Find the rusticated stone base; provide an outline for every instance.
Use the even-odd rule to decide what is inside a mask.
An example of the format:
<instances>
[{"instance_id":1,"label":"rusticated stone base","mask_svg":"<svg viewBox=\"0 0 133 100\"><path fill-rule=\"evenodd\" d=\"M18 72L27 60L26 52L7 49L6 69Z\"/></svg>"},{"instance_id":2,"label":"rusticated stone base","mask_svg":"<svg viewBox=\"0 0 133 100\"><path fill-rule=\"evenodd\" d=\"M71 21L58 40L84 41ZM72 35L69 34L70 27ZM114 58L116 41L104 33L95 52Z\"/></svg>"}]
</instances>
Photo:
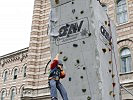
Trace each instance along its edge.
<instances>
[{"instance_id":1,"label":"rusticated stone base","mask_svg":"<svg viewBox=\"0 0 133 100\"><path fill-rule=\"evenodd\" d=\"M50 94L49 87L46 87L42 88L35 88L37 89L30 88L26 88L23 90L23 94L22 95L21 100L50 100Z\"/></svg>"}]
</instances>

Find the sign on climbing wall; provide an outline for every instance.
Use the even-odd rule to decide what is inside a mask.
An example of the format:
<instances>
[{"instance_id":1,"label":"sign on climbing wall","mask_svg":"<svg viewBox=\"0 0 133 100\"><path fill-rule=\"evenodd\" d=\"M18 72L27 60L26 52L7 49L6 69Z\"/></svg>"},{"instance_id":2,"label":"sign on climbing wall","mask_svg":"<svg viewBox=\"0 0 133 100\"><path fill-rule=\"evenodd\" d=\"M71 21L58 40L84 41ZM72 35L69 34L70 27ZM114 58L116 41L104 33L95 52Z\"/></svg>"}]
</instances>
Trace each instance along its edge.
<instances>
[{"instance_id":1,"label":"sign on climbing wall","mask_svg":"<svg viewBox=\"0 0 133 100\"><path fill-rule=\"evenodd\" d=\"M89 22L87 18L82 18L84 19L80 19L75 21L69 22L67 23L57 27L58 28L60 29L57 29L59 33L59 37L56 39L56 43L59 45L60 44L62 44L74 41L80 39L88 37L89 31L88 26L89 28L88 22Z\"/></svg>"},{"instance_id":2,"label":"sign on climbing wall","mask_svg":"<svg viewBox=\"0 0 133 100\"><path fill-rule=\"evenodd\" d=\"M101 41L105 43L103 44L108 44L111 40L111 35L109 31L104 25L99 22L99 23L100 37Z\"/></svg>"},{"instance_id":3,"label":"sign on climbing wall","mask_svg":"<svg viewBox=\"0 0 133 100\"><path fill-rule=\"evenodd\" d=\"M64 86L66 89L68 96L69 100L120 100L119 95L119 82L117 71L116 64L118 64L118 59L116 55L117 53L116 43L115 28L113 24L110 20L110 19L105 12L102 7L97 0L61 0L57 3L56 4L55 0L50 0L53 13L51 18L50 21L52 20L50 29L51 29L52 34L50 36L50 47L52 60L54 58L57 53L61 53L59 58L63 61L63 67L67 75L61 82ZM58 100L62 100L61 96L58 92ZM114 52L110 51L114 49ZM113 77L111 76L114 75Z\"/></svg>"}]
</instances>

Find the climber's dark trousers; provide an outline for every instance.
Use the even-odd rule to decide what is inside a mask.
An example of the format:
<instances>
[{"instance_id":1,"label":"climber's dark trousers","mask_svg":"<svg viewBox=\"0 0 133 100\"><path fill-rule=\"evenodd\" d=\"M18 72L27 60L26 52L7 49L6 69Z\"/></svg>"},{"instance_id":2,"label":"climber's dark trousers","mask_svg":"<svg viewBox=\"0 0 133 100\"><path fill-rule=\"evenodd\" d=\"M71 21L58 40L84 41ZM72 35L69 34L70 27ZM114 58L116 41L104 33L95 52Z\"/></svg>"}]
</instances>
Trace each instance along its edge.
<instances>
[{"instance_id":1,"label":"climber's dark trousers","mask_svg":"<svg viewBox=\"0 0 133 100\"><path fill-rule=\"evenodd\" d=\"M49 79L50 90L51 94L51 98L55 97L56 98L51 100L58 100L56 99L57 97L57 89L58 89L63 99L64 100L68 100L67 93L65 89L61 83L59 83L61 82L53 79L51 79L50 81Z\"/></svg>"}]
</instances>

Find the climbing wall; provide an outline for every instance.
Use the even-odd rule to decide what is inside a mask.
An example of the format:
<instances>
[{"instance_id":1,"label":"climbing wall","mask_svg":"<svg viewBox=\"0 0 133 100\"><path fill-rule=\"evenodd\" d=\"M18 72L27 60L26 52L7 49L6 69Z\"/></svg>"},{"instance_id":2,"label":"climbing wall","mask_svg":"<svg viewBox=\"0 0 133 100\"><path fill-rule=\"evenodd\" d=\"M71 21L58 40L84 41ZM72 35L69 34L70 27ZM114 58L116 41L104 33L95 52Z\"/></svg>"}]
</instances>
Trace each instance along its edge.
<instances>
[{"instance_id":1,"label":"climbing wall","mask_svg":"<svg viewBox=\"0 0 133 100\"><path fill-rule=\"evenodd\" d=\"M50 40L51 54L53 58L52 59L54 58L57 53L60 53L60 58L63 62L64 66L64 70L66 71L66 78L62 80L61 81L66 89L67 91L69 100L120 100L119 95L119 83L117 71L118 62L116 52L117 54L116 42L115 29L112 23L102 8L97 0L51 0L51 9L49 29ZM63 100L62 99L58 92L58 96L59 100Z\"/></svg>"}]
</instances>

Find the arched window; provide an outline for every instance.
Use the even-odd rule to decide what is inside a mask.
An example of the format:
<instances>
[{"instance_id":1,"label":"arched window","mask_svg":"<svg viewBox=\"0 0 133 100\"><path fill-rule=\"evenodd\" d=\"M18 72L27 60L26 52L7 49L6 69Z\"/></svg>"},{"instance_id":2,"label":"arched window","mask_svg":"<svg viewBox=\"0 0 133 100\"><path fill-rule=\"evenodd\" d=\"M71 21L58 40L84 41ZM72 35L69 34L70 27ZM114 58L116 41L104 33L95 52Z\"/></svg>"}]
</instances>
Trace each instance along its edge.
<instances>
[{"instance_id":1,"label":"arched window","mask_svg":"<svg viewBox=\"0 0 133 100\"><path fill-rule=\"evenodd\" d=\"M131 70L131 53L129 49L127 48L123 48L125 49L122 49L120 53L121 67L121 72L130 72Z\"/></svg>"},{"instance_id":2,"label":"arched window","mask_svg":"<svg viewBox=\"0 0 133 100\"><path fill-rule=\"evenodd\" d=\"M11 100L15 100L15 90L13 88L11 91Z\"/></svg>"},{"instance_id":3,"label":"arched window","mask_svg":"<svg viewBox=\"0 0 133 100\"><path fill-rule=\"evenodd\" d=\"M14 75L13 79L17 79L17 75L18 73L17 69L14 69Z\"/></svg>"},{"instance_id":4,"label":"arched window","mask_svg":"<svg viewBox=\"0 0 133 100\"><path fill-rule=\"evenodd\" d=\"M120 24L124 23L128 21L128 15L127 11L126 0L117 0L117 20L118 24Z\"/></svg>"},{"instance_id":5,"label":"arched window","mask_svg":"<svg viewBox=\"0 0 133 100\"><path fill-rule=\"evenodd\" d=\"M6 95L5 91L2 91L1 98L1 100L5 100L5 95Z\"/></svg>"},{"instance_id":6,"label":"arched window","mask_svg":"<svg viewBox=\"0 0 133 100\"><path fill-rule=\"evenodd\" d=\"M26 71L27 67L25 63L24 68L23 76L26 77Z\"/></svg>"},{"instance_id":7,"label":"arched window","mask_svg":"<svg viewBox=\"0 0 133 100\"><path fill-rule=\"evenodd\" d=\"M8 71L5 71L4 74L4 84L6 82L7 78Z\"/></svg>"}]
</instances>

